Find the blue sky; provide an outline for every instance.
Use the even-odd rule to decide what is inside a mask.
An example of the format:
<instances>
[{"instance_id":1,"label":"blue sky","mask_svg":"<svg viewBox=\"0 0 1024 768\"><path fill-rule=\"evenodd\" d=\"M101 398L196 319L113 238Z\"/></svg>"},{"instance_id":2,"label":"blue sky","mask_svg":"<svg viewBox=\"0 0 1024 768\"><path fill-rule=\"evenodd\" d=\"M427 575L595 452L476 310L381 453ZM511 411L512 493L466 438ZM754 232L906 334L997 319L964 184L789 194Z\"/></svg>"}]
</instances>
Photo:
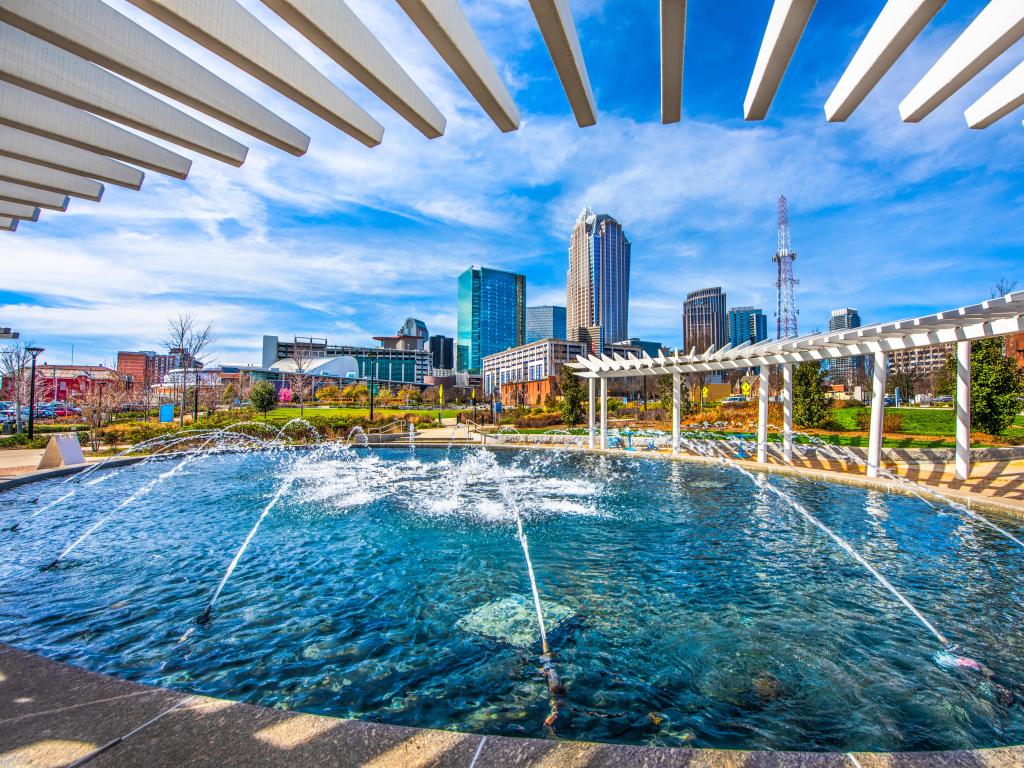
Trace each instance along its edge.
<instances>
[{"instance_id":1,"label":"blue sky","mask_svg":"<svg viewBox=\"0 0 1024 768\"><path fill-rule=\"evenodd\" d=\"M689 0L683 122L665 127L659 120L658 4L653 0L571 0L600 115L596 128L577 128L526 0L468 0L462 4L515 98L524 119L518 133L500 134L394 2L349 1L449 119L446 136L429 142L255 0L244 2L386 126L384 144L370 150L120 0L107 0L312 135L311 152L297 159L219 125L252 148L241 170L197 156L188 182L149 173L141 193L108 186L103 204L74 200L68 215L49 214L3 239L0 321L46 347L49 362L86 362L112 361L118 349L159 349L168 317L186 310L217 327L216 361L257 362L262 334L315 335L356 344L395 330L408 314L425 320L432 333L454 334L456 276L472 263L525 273L529 304L563 303L569 231L584 204L619 218L633 244L630 333L673 346L680 344L682 298L688 290L721 284L731 305L755 304L773 312L776 199L783 192L790 201L801 332L825 327L830 309L854 305L867 323L939 310L984 299L999 278L1024 280L1023 130L1020 111L983 132L968 131L961 112L1024 56L1020 43L919 125L900 124L897 104L983 5L981 0L951 0L847 124L828 125L822 116L824 102L884 1L819 2L767 120L755 125L741 120L742 103L771 4L768 0Z\"/></svg>"}]
</instances>

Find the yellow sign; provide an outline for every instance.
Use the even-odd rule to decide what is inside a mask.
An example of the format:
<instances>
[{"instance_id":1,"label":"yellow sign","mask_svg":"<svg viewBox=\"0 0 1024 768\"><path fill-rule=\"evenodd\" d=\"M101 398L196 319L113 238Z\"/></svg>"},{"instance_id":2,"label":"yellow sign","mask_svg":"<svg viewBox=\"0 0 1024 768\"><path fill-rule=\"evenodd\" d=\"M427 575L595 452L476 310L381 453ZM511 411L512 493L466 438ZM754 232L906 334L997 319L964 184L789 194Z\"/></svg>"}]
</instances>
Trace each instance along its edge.
<instances>
[{"instance_id":1,"label":"yellow sign","mask_svg":"<svg viewBox=\"0 0 1024 768\"><path fill-rule=\"evenodd\" d=\"M477 399L475 397L475 388L471 390L471 399L473 400Z\"/></svg>"},{"instance_id":2,"label":"yellow sign","mask_svg":"<svg viewBox=\"0 0 1024 768\"><path fill-rule=\"evenodd\" d=\"M742 392L745 396L749 396L751 391L751 387L749 382L743 382L741 388Z\"/></svg>"},{"instance_id":3,"label":"yellow sign","mask_svg":"<svg viewBox=\"0 0 1024 768\"><path fill-rule=\"evenodd\" d=\"M707 398L709 393L709 390L707 386L704 386L702 390L702 396L703 398Z\"/></svg>"},{"instance_id":4,"label":"yellow sign","mask_svg":"<svg viewBox=\"0 0 1024 768\"><path fill-rule=\"evenodd\" d=\"M443 402L443 385L439 385L439 404Z\"/></svg>"}]
</instances>

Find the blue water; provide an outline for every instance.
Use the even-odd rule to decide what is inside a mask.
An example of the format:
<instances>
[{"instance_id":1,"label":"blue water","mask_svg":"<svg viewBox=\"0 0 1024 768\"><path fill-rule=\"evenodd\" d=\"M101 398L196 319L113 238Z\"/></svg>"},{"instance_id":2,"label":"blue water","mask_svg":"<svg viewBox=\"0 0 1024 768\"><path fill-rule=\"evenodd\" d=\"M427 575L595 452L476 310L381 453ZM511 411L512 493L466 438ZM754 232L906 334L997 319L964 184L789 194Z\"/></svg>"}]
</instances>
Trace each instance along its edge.
<instances>
[{"instance_id":1,"label":"blue water","mask_svg":"<svg viewBox=\"0 0 1024 768\"><path fill-rule=\"evenodd\" d=\"M550 701L536 659L540 646L517 647L459 629L456 622L483 605L530 591L521 550L496 480L507 482L522 507L541 596L575 612L550 638L568 692L555 728L562 737L621 743L813 750L886 750L967 748L1024 742L1024 708L1006 703L978 673L936 665L937 643L900 604L842 551L774 496L728 468L556 452L393 451L213 456L193 463L114 516L54 571L40 569L102 514L173 464L164 461L96 473L94 485L33 484L0 494L0 526L8 526L75 486L77 495L13 532L0 532L0 640L63 661L132 680L274 707L385 722L486 733L542 737ZM1001 686L1024 693L1024 551L986 528L908 497L768 475L855 546L947 636L994 671ZM240 543L282 479L296 472L296 484L266 519L205 626L194 623ZM1000 519L1013 534L1024 535L1024 525Z\"/></svg>"}]
</instances>

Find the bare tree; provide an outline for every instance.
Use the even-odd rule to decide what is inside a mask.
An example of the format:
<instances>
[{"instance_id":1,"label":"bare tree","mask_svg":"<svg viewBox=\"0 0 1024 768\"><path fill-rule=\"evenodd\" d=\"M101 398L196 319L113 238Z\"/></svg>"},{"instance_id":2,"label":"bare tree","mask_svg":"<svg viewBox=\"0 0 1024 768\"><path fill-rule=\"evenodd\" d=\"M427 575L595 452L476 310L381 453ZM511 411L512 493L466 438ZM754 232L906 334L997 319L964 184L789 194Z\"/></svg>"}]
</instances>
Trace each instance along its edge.
<instances>
[{"instance_id":1,"label":"bare tree","mask_svg":"<svg viewBox=\"0 0 1024 768\"><path fill-rule=\"evenodd\" d=\"M186 395L188 388L188 371L195 368L196 372L196 382L198 386L198 371L201 366L200 357L215 340L213 324L207 324L204 328L197 325L193 314L180 314L175 318L169 319L167 336L162 343L170 354L178 354L181 371L179 427L183 427L186 407ZM177 396L177 382L174 389Z\"/></svg>"},{"instance_id":2,"label":"bare tree","mask_svg":"<svg viewBox=\"0 0 1024 768\"><path fill-rule=\"evenodd\" d=\"M20 434L23 430L22 409L26 407L30 398L32 355L27 350L34 345L30 342L7 345L0 348L0 378L2 378L4 393L12 402L15 417L16 431ZM37 383L40 378L37 374Z\"/></svg>"},{"instance_id":3,"label":"bare tree","mask_svg":"<svg viewBox=\"0 0 1024 768\"><path fill-rule=\"evenodd\" d=\"M1006 278L1000 278L992 289L991 298L1001 298L1014 291L1018 284L1017 280L1010 280Z\"/></svg>"},{"instance_id":4,"label":"bare tree","mask_svg":"<svg viewBox=\"0 0 1024 768\"><path fill-rule=\"evenodd\" d=\"M74 398L74 403L86 423L91 450L94 454L99 451L100 431L111 418L112 414L119 410L131 401L131 394L119 381L98 381L90 377L88 387L79 395Z\"/></svg>"},{"instance_id":5,"label":"bare tree","mask_svg":"<svg viewBox=\"0 0 1024 768\"><path fill-rule=\"evenodd\" d=\"M300 418L304 416L304 402L312 396L313 382L309 379L308 371L312 368L313 360L312 349L308 346L302 346L296 341L293 351L292 358L295 368L295 373L289 377L289 384L293 394L299 400Z\"/></svg>"}]
</instances>

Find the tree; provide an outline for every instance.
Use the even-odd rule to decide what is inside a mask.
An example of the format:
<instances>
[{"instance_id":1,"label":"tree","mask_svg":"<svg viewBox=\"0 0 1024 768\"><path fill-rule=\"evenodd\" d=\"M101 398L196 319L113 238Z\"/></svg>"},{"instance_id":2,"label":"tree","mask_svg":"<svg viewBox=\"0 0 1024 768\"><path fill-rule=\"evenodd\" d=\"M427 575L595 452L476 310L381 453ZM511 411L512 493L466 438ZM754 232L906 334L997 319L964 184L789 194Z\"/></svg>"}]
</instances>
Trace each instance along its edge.
<instances>
[{"instance_id":1,"label":"tree","mask_svg":"<svg viewBox=\"0 0 1024 768\"><path fill-rule=\"evenodd\" d=\"M74 398L75 407L79 409L80 415L87 425L89 442L93 453L98 452L100 440L99 432L112 413L118 410L129 401L130 395L123 387L111 382L90 380L88 386L81 394Z\"/></svg>"},{"instance_id":2,"label":"tree","mask_svg":"<svg viewBox=\"0 0 1024 768\"><path fill-rule=\"evenodd\" d=\"M826 391L826 374L817 361L806 361L794 367L793 376L793 421L801 427L820 428L827 426L832 420L832 406Z\"/></svg>"},{"instance_id":3,"label":"tree","mask_svg":"<svg viewBox=\"0 0 1024 768\"><path fill-rule=\"evenodd\" d=\"M1012 425L1024 402L1024 371L1015 359L1005 356L1004 338L989 338L971 342L971 419L973 428L989 434L1000 434ZM955 388L957 361L954 354L947 360L946 379L952 382L951 393L955 395Z\"/></svg>"},{"instance_id":4,"label":"tree","mask_svg":"<svg viewBox=\"0 0 1024 768\"><path fill-rule=\"evenodd\" d=\"M224 388L221 394L221 402L226 405L232 405L238 397L238 390L234 383L229 382Z\"/></svg>"},{"instance_id":5,"label":"tree","mask_svg":"<svg viewBox=\"0 0 1024 768\"><path fill-rule=\"evenodd\" d=\"M250 399L254 408L264 414L265 421L269 412L274 409L278 401L278 393L272 382L262 381L253 384L250 391Z\"/></svg>"},{"instance_id":6,"label":"tree","mask_svg":"<svg viewBox=\"0 0 1024 768\"><path fill-rule=\"evenodd\" d=\"M188 387L188 373L193 368L197 371L196 378L198 384L198 371L202 366L199 358L215 340L213 325L209 324L201 328L197 325L193 314L180 314L175 318L169 319L167 336L162 343L170 354L178 355L181 366L181 408L179 416L179 426L183 426L186 407L186 391Z\"/></svg>"},{"instance_id":7,"label":"tree","mask_svg":"<svg viewBox=\"0 0 1024 768\"><path fill-rule=\"evenodd\" d=\"M16 430L20 435L23 425L22 410L28 403L30 396L31 372L32 355L26 350L34 345L30 342L6 345L0 349L0 375L2 382L4 395L7 399L11 400L15 415Z\"/></svg>"},{"instance_id":8,"label":"tree","mask_svg":"<svg viewBox=\"0 0 1024 768\"><path fill-rule=\"evenodd\" d=\"M671 417L673 405L673 376L670 374L659 377L658 382L658 397L660 407ZM690 399L688 385L685 377L681 377L680 388L680 415L686 415L692 412L694 406Z\"/></svg>"},{"instance_id":9,"label":"tree","mask_svg":"<svg viewBox=\"0 0 1024 768\"><path fill-rule=\"evenodd\" d=\"M925 381L925 376L916 366L894 367L887 375L887 389L894 394L899 388L901 400L910 401Z\"/></svg>"},{"instance_id":10,"label":"tree","mask_svg":"<svg viewBox=\"0 0 1024 768\"><path fill-rule=\"evenodd\" d=\"M333 403L339 401L341 396L341 391L336 385L330 384L318 389L315 394L316 399L321 402L329 402Z\"/></svg>"},{"instance_id":11,"label":"tree","mask_svg":"<svg viewBox=\"0 0 1024 768\"><path fill-rule=\"evenodd\" d=\"M563 366L561 374L561 389L562 393L561 412L563 422L568 426L573 427L583 422L584 415L584 408L583 404L584 398L583 388L577 375L567 366Z\"/></svg>"}]
</instances>

